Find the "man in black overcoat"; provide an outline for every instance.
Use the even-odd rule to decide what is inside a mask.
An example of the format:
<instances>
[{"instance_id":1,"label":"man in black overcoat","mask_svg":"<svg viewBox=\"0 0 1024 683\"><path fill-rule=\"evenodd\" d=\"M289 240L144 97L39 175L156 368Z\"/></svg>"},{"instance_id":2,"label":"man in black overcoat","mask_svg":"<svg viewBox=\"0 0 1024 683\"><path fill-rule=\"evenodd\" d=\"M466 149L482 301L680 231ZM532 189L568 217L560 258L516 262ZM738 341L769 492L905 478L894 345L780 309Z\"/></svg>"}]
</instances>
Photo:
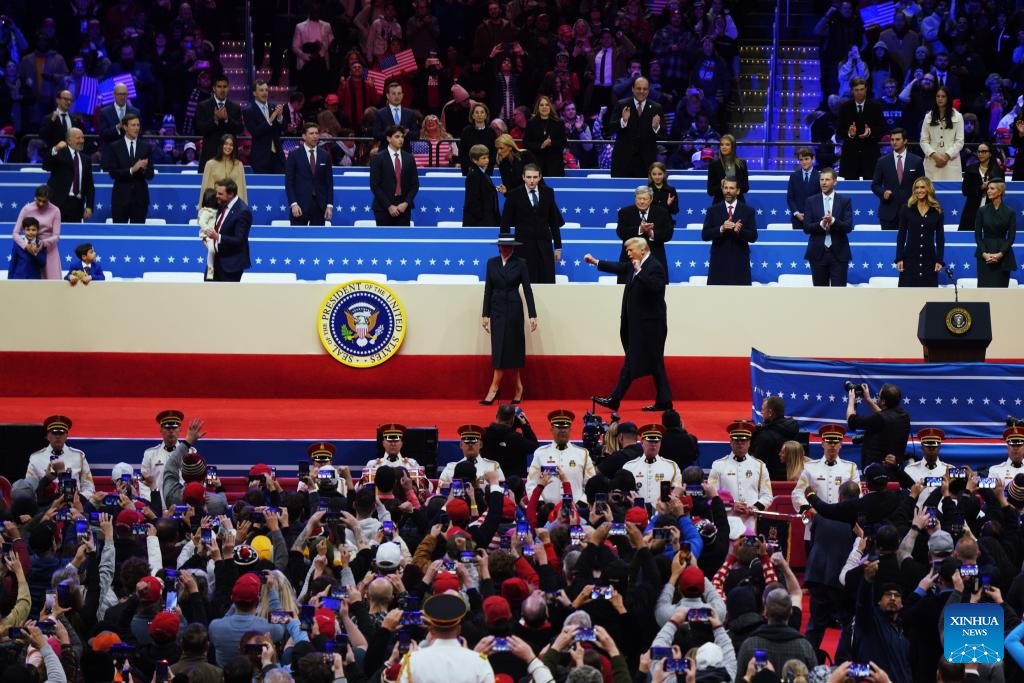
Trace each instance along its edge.
<instances>
[{"instance_id":1,"label":"man in black overcoat","mask_svg":"<svg viewBox=\"0 0 1024 683\"><path fill-rule=\"evenodd\" d=\"M595 403L616 410L633 379L652 374L656 390L656 398L654 404L643 407L643 411L663 411L672 407L672 397L664 362L664 349L667 336L667 311L665 299L667 276L665 269L657 259L652 257L646 241L639 236L626 241L627 262L598 260L588 253L584 258L586 263L597 266L600 271L618 274L626 273L630 278L624 288L621 310L620 337L625 353L625 358L618 382L610 395L591 397Z\"/></svg>"},{"instance_id":2,"label":"man in black overcoat","mask_svg":"<svg viewBox=\"0 0 1024 683\"><path fill-rule=\"evenodd\" d=\"M879 103L867 97L867 82L862 78L853 78L850 83L853 98L841 104L837 113L836 140L842 142L839 170L839 175L846 179L871 179L880 153L879 144L884 125L882 108Z\"/></svg>"},{"instance_id":3,"label":"man in black overcoat","mask_svg":"<svg viewBox=\"0 0 1024 683\"><path fill-rule=\"evenodd\" d=\"M555 202L554 190L549 186L541 184L540 168L534 164L526 164L523 171L524 185L508 191L501 222L501 234L508 234L514 229L514 238L523 245L516 247L515 255L526 260L531 284L553 284L555 280L555 262L560 260L562 244L560 229L565 222Z\"/></svg>"},{"instance_id":4,"label":"man in black overcoat","mask_svg":"<svg viewBox=\"0 0 1024 683\"><path fill-rule=\"evenodd\" d=\"M702 240L711 242L707 285L741 285L750 286L752 282L750 263L750 244L757 241L756 214L749 205L738 202L738 183L733 179L723 179L721 183L724 200L710 207L707 211L702 231Z\"/></svg>"},{"instance_id":5,"label":"man in black overcoat","mask_svg":"<svg viewBox=\"0 0 1024 683\"><path fill-rule=\"evenodd\" d=\"M664 119L661 105L648 99L650 89L649 80L640 76L633 83L633 96L618 101L610 113L605 137L616 136L612 152L611 177L629 177L646 178L651 164L657 160L657 139L662 130Z\"/></svg>"},{"instance_id":6,"label":"man in black overcoat","mask_svg":"<svg viewBox=\"0 0 1024 683\"><path fill-rule=\"evenodd\" d=\"M674 232L674 225L670 214L664 207L652 206L653 192L649 185L642 185L636 188L634 205L621 208L618 212L618 220L616 228L618 237L624 241L637 236L644 238L653 257L657 259L668 272L665 248L665 243L671 240ZM629 273L619 274L618 282L625 285L628 281ZM624 244L619 257L620 262L628 262Z\"/></svg>"}]
</instances>

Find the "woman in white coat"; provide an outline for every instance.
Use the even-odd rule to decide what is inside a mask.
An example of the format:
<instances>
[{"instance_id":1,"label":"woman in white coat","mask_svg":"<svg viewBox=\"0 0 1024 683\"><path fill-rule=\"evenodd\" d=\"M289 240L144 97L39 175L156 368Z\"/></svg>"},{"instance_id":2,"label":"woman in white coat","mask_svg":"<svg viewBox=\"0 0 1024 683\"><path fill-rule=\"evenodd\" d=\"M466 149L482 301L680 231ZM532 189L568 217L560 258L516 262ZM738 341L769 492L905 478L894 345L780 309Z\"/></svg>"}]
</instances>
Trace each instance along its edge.
<instances>
[{"instance_id":1,"label":"woman in white coat","mask_svg":"<svg viewBox=\"0 0 1024 683\"><path fill-rule=\"evenodd\" d=\"M953 108L948 90L941 86L936 89L934 107L924 118L920 138L920 144L924 157L925 174L931 181L962 181L962 174L960 152L964 144L964 121L962 115Z\"/></svg>"}]
</instances>

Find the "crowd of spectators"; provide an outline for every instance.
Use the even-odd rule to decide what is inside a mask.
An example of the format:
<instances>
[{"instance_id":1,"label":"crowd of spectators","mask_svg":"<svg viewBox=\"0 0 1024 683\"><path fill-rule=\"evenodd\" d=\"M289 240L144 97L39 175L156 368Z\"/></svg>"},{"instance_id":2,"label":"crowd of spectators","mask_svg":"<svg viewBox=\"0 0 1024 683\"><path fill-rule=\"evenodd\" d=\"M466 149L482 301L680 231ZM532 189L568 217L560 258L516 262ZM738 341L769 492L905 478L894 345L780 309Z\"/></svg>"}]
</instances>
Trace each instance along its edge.
<instances>
[{"instance_id":1,"label":"crowd of spectators","mask_svg":"<svg viewBox=\"0 0 1024 683\"><path fill-rule=\"evenodd\" d=\"M416 109L418 125L435 116L434 137L459 136L466 125L471 102L489 107L489 125L522 141L541 95L552 104L550 115L573 140L600 139L614 101L629 97L633 81L641 75L650 81L650 100L659 104L670 120L661 137L694 142L696 152L665 148L662 154L677 168L699 163L704 145L726 129L730 105L738 100L738 40L744 4L725 0L671 0L652 13L641 0L582 4L561 2L356 1L292 3L293 21L279 21L282 2L253 2L253 43L256 65L270 70L270 86L288 85L287 95L277 90L271 102L289 107L286 136L299 137L303 120L316 120L328 137L371 137L373 112L384 103L383 93L367 79L370 71L384 71L390 60L408 48L415 56L416 68L394 77L404 88L403 105ZM243 39L241 2L160 0L151 4L132 0L75 0L69 12L48 11L48 4L14 4L0 20L0 63L5 65L5 84L0 90L0 129L16 138L38 134L66 90L74 124L88 135L102 133L97 111L82 110L83 82L130 74L134 83L131 104L141 112L143 136L202 135L196 115L199 103L212 97L216 76L223 74L221 41ZM564 168L610 164L607 144L558 146ZM194 163L202 145L169 138L154 145L157 163ZM379 143L339 144L325 139L335 165L366 164ZM45 145L7 142L3 159L39 161L45 157ZM456 154L440 156L436 165L467 163ZM232 85L249 91L246 75L231 73ZM240 141L238 158L247 162L248 147Z\"/></svg>"}]
</instances>

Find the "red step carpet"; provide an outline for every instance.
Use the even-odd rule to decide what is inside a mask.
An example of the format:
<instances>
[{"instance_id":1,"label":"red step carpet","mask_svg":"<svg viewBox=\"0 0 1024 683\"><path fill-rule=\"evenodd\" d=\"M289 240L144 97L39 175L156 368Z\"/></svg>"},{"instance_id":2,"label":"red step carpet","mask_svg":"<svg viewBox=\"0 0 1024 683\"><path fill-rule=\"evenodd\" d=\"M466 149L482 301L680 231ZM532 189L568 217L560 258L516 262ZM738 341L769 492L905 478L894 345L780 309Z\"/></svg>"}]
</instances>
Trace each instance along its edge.
<instances>
[{"instance_id":1,"label":"red step carpet","mask_svg":"<svg viewBox=\"0 0 1024 683\"><path fill-rule=\"evenodd\" d=\"M57 413L69 416L74 421L72 436L99 438L127 438L150 437L159 433L154 418L158 412L171 408L182 410L189 419L197 416L205 419L208 437L230 439L373 439L373 429L378 423L395 421L410 426L437 425L442 440L455 439L457 426L468 423L489 424L493 419L497 405L481 406L475 400L347 399L279 399L92 397L55 396L51 397L0 397L0 423L39 423L48 415ZM677 401L675 407L683 416L687 429L703 440L725 441L725 424L736 418L750 415L750 403L741 401ZM579 438L580 418L591 406L589 401L527 400L520 406L542 439L547 436L546 415L555 408L567 408L578 414L574 437ZM619 413L622 418L640 424L660 421L660 413L650 413L639 410L647 401L624 401ZM599 407L599 413L607 422L609 411Z\"/></svg>"}]
</instances>

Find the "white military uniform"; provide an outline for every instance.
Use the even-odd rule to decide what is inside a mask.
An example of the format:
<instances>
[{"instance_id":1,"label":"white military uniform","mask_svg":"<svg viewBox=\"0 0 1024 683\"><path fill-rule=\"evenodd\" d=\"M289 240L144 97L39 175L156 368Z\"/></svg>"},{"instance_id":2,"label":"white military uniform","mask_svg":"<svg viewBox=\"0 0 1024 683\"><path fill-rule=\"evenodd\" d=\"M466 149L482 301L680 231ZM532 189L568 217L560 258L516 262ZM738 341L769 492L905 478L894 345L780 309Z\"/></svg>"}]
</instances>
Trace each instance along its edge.
<instances>
[{"instance_id":1,"label":"white military uniform","mask_svg":"<svg viewBox=\"0 0 1024 683\"><path fill-rule=\"evenodd\" d=\"M583 500L585 482L597 472L587 450L568 442L564 449L559 449L553 442L537 449L528 473L526 485L526 493L528 497L532 495L533 491L539 484L542 466L558 466L564 472L572 488L574 500ZM561 501L563 493L561 482L557 476L545 487L541 498L548 503L556 504Z\"/></svg>"},{"instance_id":2,"label":"white military uniform","mask_svg":"<svg viewBox=\"0 0 1024 683\"><path fill-rule=\"evenodd\" d=\"M749 454L740 462L731 454L716 460L713 464L707 481L714 489L727 491L732 495L734 502L741 502L753 506L759 503L765 510L771 505L773 498L770 478L765 464ZM740 518L748 529L756 529L756 516L749 515Z\"/></svg>"},{"instance_id":3,"label":"white military uniform","mask_svg":"<svg viewBox=\"0 0 1024 683\"><path fill-rule=\"evenodd\" d=\"M362 471L359 483L372 482L376 471L380 467L384 466L405 468L409 473L410 477L414 479L418 479L425 476L424 470L415 459L409 458L399 454L393 458L385 454L385 455L367 462Z\"/></svg>"},{"instance_id":4,"label":"white military uniform","mask_svg":"<svg viewBox=\"0 0 1024 683\"><path fill-rule=\"evenodd\" d=\"M486 657L462 646L457 639L435 639L429 645L409 654L404 660L398 678L399 683L493 683L495 679L494 672Z\"/></svg>"},{"instance_id":5,"label":"white military uniform","mask_svg":"<svg viewBox=\"0 0 1024 683\"><path fill-rule=\"evenodd\" d=\"M674 487L682 485L681 472L677 463L657 455L652 462L648 462L645 456L641 456L625 463L622 468L633 474L637 484L637 493L652 504L660 498L660 487L662 481L670 481Z\"/></svg>"},{"instance_id":6,"label":"white military uniform","mask_svg":"<svg viewBox=\"0 0 1024 683\"><path fill-rule=\"evenodd\" d=\"M152 475L158 486L162 476L164 466L171 453L174 451L174 446L170 451L166 450L164 443L161 443L146 450L143 457L141 467L141 473L145 476ZM139 482L140 497L148 499L151 495L151 491L144 481Z\"/></svg>"},{"instance_id":7,"label":"white military uniform","mask_svg":"<svg viewBox=\"0 0 1024 683\"><path fill-rule=\"evenodd\" d=\"M808 502L805 493L808 488L813 488L818 498L827 503L839 503L839 488L846 481L860 482L860 474L855 463L838 458L832 465L828 464L825 458L806 462L794 488L791 497L794 510L799 513L802 507L807 506ZM810 525L805 527L804 539L810 541Z\"/></svg>"},{"instance_id":8,"label":"white military uniform","mask_svg":"<svg viewBox=\"0 0 1024 683\"><path fill-rule=\"evenodd\" d=\"M77 482L77 490L85 498L91 497L95 492L95 487L85 452L65 444L60 458L64 463L66 471L70 472ZM53 453L52 447L48 446L30 455L26 475L26 479L31 483L34 490L45 475L50 462L50 458Z\"/></svg>"},{"instance_id":9,"label":"white military uniform","mask_svg":"<svg viewBox=\"0 0 1024 683\"><path fill-rule=\"evenodd\" d=\"M499 482L506 480L503 472L497 462L478 455L475 464L478 482L482 480L487 472L496 471L498 475ZM455 467L461 462L466 462L466 457L461 460L456 462L451 462L446 465L438 479L438 488L450 486L454 476Z\"/></svg>"},{"instance_id":10,"label":"white military uniform","mask_svg":"<svg viewBox=\"0 0 1024 683\"><path fill-rule=\"evenodd\" d=\"M1006 462L990 467L988 473L989 477L997 478L1002 482L1005 487L1017 474L1024 473L1024 461L1018 466L1015 467L1011 459L1007 458Z\"/></svg>"}]
</instances>

